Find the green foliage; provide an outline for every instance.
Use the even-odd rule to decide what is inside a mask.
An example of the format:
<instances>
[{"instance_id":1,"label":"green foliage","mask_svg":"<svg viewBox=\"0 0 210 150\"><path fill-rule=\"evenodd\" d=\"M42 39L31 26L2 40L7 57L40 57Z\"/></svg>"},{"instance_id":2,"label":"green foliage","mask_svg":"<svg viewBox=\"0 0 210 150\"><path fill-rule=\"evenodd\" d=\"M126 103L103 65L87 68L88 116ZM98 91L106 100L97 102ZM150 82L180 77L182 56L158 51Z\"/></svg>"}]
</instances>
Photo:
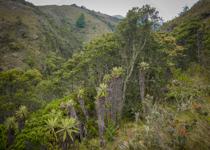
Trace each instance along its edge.
<instances>
[{"instance_id":1,"label":"green foliage","mask_svg":"<svg viewBox=\"0 0 210 150\"><path fill-rule=\"evenodd\" d=\"M124 71L122 67L115 67L113 68L111 73L112 77L117 78L123 75Z\"/></svg>"},{"instance_id":2,"label":"green foliage","mask_svg":"<svg viewBox=\"0 0 210 150\"><path fill-rule=\"evenodd\" d=\"M108 92L107 94L107 88L108 88L106 84L102 83L101 83L97 89L97 94L96 99L102 98L107 96Z\"/></svg>"},{"instance_id":3,"label":"green foliage","mask_svg":"<svg viewBox=\"0 0 210 150\"><path fill-rule=\"evenodd\" d=\"M50 118L45 121L46 123L47 128L48 128L50 133L54 136L56 141L57 141L57 138L55 130L57 128L58 124L58 118L57 118L53 117L55 118Z\"/></svg>"},{"instance_id":4,"label":"green foliage","mask_svg":"<svg viewBox=\"0 0 210 150\"><path fill-rule=\"evenodd\" d=\"M149 69L149 64L145 62L141 62L139 65L140 70L141 70L145 71Z\"/></svg>"},{"instance_id":5,"label":"green foliage","mask_svg":"<svg viewBox=\"0 0 210 150\"><path fill-rule=\"evenodd\" d=\"M4 125L0 124L0 142L1 140L0 145L0 150L5 150L6 148L6 144L7 140L6 135L6 129Z\"/></svg>"},{"instance_id":6,"label":"green foliage","mask_svg":"<svg viewBox=\"0 0 210 150\"><path fill-rule=\"evenodd\" d=\"M48 105L44 108L40 110L35 113L33 113L27 121L23 130L18 134L16 138L15 143L13 146L15 149L26 149L32 147L30 146L35 147L31 149L35 149L43 147L45 147L51 149L58 148L60 144L59 141L67 140L66 139L67 137L72 138L74 134L78 132L76 120L72 118L68 118L64 115L66 114L60 110L60 104L65 100L56 100Z\"/></svg>"},{"instance_id":7,"label":"green foliage","mask_svg":"<svg viewBox=\"0 0 210 150\"><path fill-rule=\"evenodd\" d=\"M25 71L26 72L16 69L11 69L13 70L4 71L0 73L0 88L1 110L1 118L5 118L6 117L10 114L14 113L18 106L23 105L28 106L29 110L33 109L37 109L41 105L41 101L37 99L36 95L35 94L35 89L38 83L42 80L42 76L40 72L38 70L34 69Z\"/></svg>"},{"instance_id":8,"label":"green foliage","mask_svg":"<svg viewBox=\"0 0 210 150\"><path fill-rule=\"evenodd\" d=\"M16 111L16 114L17 118L22 119L26 119L28 116L28 112L29 114L27 107L22 105L22 106L19 107L18 111Z\"/></svg>"},{"instance_id":9,"label":"green foliage","mask_svg":"<svg viewBox=\"0 0 210 150\"><path fill-rule=\"evenodd\" d=\"M201 25L198 21L202 18L196 17L182 23L174 30L172 34L155 31L155 27L159 22L160 18L156 9L146 5L141 8L134 8L128 12L127 17L118 25L117 32L107 34L97 38L88 43L83 46L80 45L83 40L78 39L79 35L69 34L74 32L70 27L69 18L63 18L56 20L51 18L59 18L63 11L57 9L56 14L53 12L51 17L48 16L52 10L45 10L45 21L41 21L44 25L46 30L40 31L46 33L46 38L38 44L43 45L34 52L38 54L41 50L46 49L46 54L42 54L40 58L47 58L40 61L42 67L41 72L36 69L21 70L15 69L0 72L0 122L3 122L7 116L12 116L16 110L17 118L11 117L6 120L5 127L0 127L0 138L3 142L0 148L5 146L5 140L6 129L16 129L19 119L26 119L23 129L17 135L15 142L10 148L19 150L26 149L60 149L63 144L70 149L72 145L76 140L79 126L84 126L86 139L82 141L82 146L86 146L89 149L99 149L99 141L90 138L97 138L98 134L95 107L94 102L108 96L108 86L111 80L121 77L125 77L123 83L125 95L123 110L124 118L127 119L134 118L134 113L139 112L144 112L146 117L142 121L145 125L132 136L124 146L133 149L167 149L172 146L175 149L183 149L190 146L189 141L196 143L195 141L206 144L202 148L206 148L209 143L205 141L201 142L202 137L206 137L208 129L206 121L209 112L201 103L204 96L208 96L206 91L209 89L205 82L208 82L208 78L203 80L205 70L203 67L195 66L184 72L180 69L190 65L193 62L199 62L204 68L208 65L209 31L208 20ZM139 69L148 72L145 76L145 93L153 96L147 97L143 103L139 101L140 97L139 88ZM18 42L13 39L9 42L11 44L3 43L5 48L8 44L10 49L18 52L25 48L24 39L28 37L24 34ZM117 136L118 129L111 122L106 127L105 136L107 141L114 142ZM77 28L84 28L81 32L86 32L86 17L89 22L89 14L81 14L76 23ZM85 120L78 100L81 97L85 102L85 106L88 111L89 119ZM189 123L185 117L186 124L181 122L182 117L177 119L177 115L187 112L196 118L191 119L191 115L187 116L190 121ZM65 109L71 109L73 105L77 115L77 120L70 118ZM36 61L32 52L30 53L28 64L31 68L35 68ZM21 29L24 27L25 21L19 19L15 22ZM80 51L74 52L66 51L66 49L75 49L81 47ZM196 119L201 123L193 125L192 119ZM203 52L201 57L196 55L199 49ZM187 11L182 17L186 16L191 11ZM113 28L109 22L105 22L112 28ZM105 119L109 113L105 112ZM204 41L197 40L201 37ZM187 136L187 132L193 133ZM200 136L194 136L196 132ZM37 38L33 35L32 40ZM42 109L32 112L38 108ZM57 22L60 22L58 29ZM199 44L204 45L199 48ZM48 103L45 107L40 107ZM103 17L100 21L104 22ZM205 17L205 14L199 17ZM49 53L49 49L53 51Z\"/></svg>"},{"instance_id":10,"label":"green foliage","mask_svg":"<svg viewBox=\"0 0 210 150\"><path fill-rule=\"evenodd\" d=\"M63 142L66 141L67 137L71 137L70 138L73 142L73 134L78 132L78 129L76 127L76 120L72 118L66 118L61 120L61 124L59 126L60 128L61 129L56 132L59 133L63 135L62 138Z\"/></svg>"},{"instance_id":11,"label":"green foliage","mask_svg":"<svg viewBox=\"0 0 210 150\"><path fill-rule=\"evenodd\" d=\"M119 20L88 10L80 9L79 7L71 6L48 6L40 8L29 3L29 2L21 0L13 0L3 1L1 0L1 7L0 25L2 28L0 43L1 41L1 47L0 49L2 56L0 68L6 70L11 68L18 67L25 69L32 67L38 68L44 72L49 73L48 67L52 67L54 68L53 64L49 64L48 60L48 54L54 53L59 58L64 58L66 59L72 56L72 54L82 48L82 43L90 41L92 39L105 33L112 32ZM86 26L87 21L88 19L88 25L90 28L84 28L84 31L78 33L78 30L74 30L77 22L78 22L78 26L82 28ZM16 7L17 11L14 10L13 7L8 7L8 9L3 9L9 5ZM97 22L99 26L95 29L91 29L95 26L95 22ZM112 30L110 27L111 24ZM47 60L47 64L45 64Z\"/></svg>"},{"instance_id":12,"label":"green foliage","mask_svg":"<svg viewBox=\"0 0 210 150\"><path fill-rule=\"evenodd\" d=\"M109 141L114 141L115 138L117 134L117 129L115 125L111 122L109 122L106 128L105 135L105 136L108 142Z\"/></svg>"},{"instance_id":13,"label":"green foliage","mask_svg":"<svg viewBox=\"0 0 210 150\"><path fill-rule=\"evenodd\" d=\"M81 14L77 20L76 22L76 26L79 28L84 28L86 24L85 19L85 18L84 14Z\"/></svg>"},{"instance_id":14,"label":"green foliage","mask_svg":"<svg viewBox=\"0 0 210 150\"><path fill-rule=\"evenodd\" d=\"M107 34L103 36L92 41L85 46L83 51L74 54L72 58L67 61L63 66L62 70L60 70L59 75L60 76L65 78L61 80L67 81L65 80L69 81L73 80L75 84L79 84L77 86L83 82L82 84L86 84L89 87L95 87L100 84L103 79L104 74L108 72L115 66L120 62L120 57L118 52L119 48L119 44L117 39L116 39L115 35L111 34ZM106 64L108 65L103 65Z\"/></svg>"},{"instance_id":15,"label":"green foliage","mask_svg":"<svg viewBox=\"0 0 210 150\"><path fill-rule=\"evenodd\" d=\"M202 94L205 88L198 84L202 84L201 80L197 85L196 81L193 81L192 79L192 75L191 77L187 74L186 73L182 73L181 70L177 69L179 70L174 70L174 78L171 82L168 87L169 91L167 95L168 95L169 98L173 98L179 103L185 101L185 102L189 100L195 99L197 97Z\"/></svg>"},{"instance_id":16,"label":"green foliage","mask_svg":"<svg viewBox=\"0 0 210 150\"><path fill-rule=\"evenodd\" d=\"M85 89L84 88L80 88L78 91L78 98L84 98L85 94Z\"/></svg>"},{"instance_id":17,"label":"green foliage","mask_svg":"<svg viewBox=\"0 0 210 150\"><path fill-rule=\"evenodd\" d=\"M210 2L207 0L200 0L189 10L184 12L181 16L174 19L163 25L162 29L165 30L169 31L176 39L178 44L183 46L184 48L183 52L184 56L179 61L180 68L181 67L185 69L190 66L192 62L195 63L193 62L200 63L198 64L205 66L209 71L209 65L207 65L209 62L210 55L209 50L209 31L209 21L208 14L210 7Z\"/></svg>"},{"instance_id":18,"label":"green foliage","mask_svg":"<svg viewBox=\"0 0 210 150\"><path fill-rule=\"evenodd\" d=\"M14 129L12 130L17 130L18 126L16 120L16 118L14 117L8 117L5 122L6 123L4 123L7 130Z\"/></svg>"}]
</instances>

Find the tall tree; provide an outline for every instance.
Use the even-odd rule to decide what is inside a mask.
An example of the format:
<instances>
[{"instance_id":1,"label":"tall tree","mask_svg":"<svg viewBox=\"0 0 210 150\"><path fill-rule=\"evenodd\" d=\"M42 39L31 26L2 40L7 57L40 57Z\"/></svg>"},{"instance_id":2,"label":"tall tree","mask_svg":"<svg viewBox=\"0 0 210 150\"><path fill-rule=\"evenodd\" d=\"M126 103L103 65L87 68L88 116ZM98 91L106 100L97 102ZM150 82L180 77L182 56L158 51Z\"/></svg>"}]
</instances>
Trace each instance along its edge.
<instances>
[{"instance_id":1,"label":"tall tree","mask_svg":"<svg viewBox=\"0 0 210 150\"><path fill-rule=\"evenodd\" d=\"M96 103L96 108L98 119L99 136L100 140L100 146L104 146L105 144L104 136L105 128L105 120L104 122L105 116L105 98L107 95L107 85L103 83L102 83L97 90Z\"/></svg>"},{"instance_id":2,"label":"tall tree","mask_svg":"<svg viewBox=\"0 0 210 150\"><path fill-rule=\"evenodd\" d=\"M126 71L125 74L126 74L124 82L123 91L123 100L125 100L126 92L128 83L131 76L133 72L135 66L138 61L143 61L145 56L146 51L145 47L149 44L150 36L151 33L153 28L159 21L158 12L154 9L156 8L152 8L148 5L146 5L141 8L134 8L128 12L127 17L122 21L118 27L118 32L120 40L121 38L122 44L122 50L121 55L122 53L122 59L124 60L125 64Z\"/></svg>"},{"instance_id":3,"label":"tall tree","mask_svg":"<svg viewBox=\"0 0 210 150\"><path fill-rule=\"evenodd\" d=\"M120 121L122 109L124 104L123 101L122 97L123 93L122 94L123 88L123 80L122 76L124 71L122 67L114 67L110 75L105 75L104 77L104 81L107 83L108 87L108 93L106 99L107 112L107 116L108 122L110 118L111 120L115 125L118 122L116 121Z\"/></svg>"}]
</instances>

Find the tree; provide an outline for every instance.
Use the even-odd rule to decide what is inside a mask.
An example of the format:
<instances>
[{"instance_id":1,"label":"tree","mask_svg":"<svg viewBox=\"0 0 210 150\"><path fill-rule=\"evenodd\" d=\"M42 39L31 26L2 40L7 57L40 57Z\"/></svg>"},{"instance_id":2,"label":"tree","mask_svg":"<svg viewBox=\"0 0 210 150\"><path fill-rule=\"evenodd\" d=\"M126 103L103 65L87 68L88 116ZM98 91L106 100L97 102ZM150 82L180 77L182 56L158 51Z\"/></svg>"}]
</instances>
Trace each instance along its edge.
<instances>
[{"instance_id":1,"label":"tree","mask_svg":"<svg viewBox=\"0 0 210 150\"><path fill-rule=\"evenodd\" d=\"M78 129L76 127L77 123L75 119L73 118L64 118L66 119L61 119L61 124L59 125L60 131L59 129L56 133L60 134L62 138L62 149L64 150L68 150L69 148L70 142L73 142L74 140L73 134L78 132Z\"/></svg>"},{"instance_id":2,"label":"tree","mask_svg":"<svg viewBox=\"0 0 210 150\"><path fill-rule=\"evenodd\" d=\"M99 136L100 140L100 146L104 146L105 144L104 136L105 128L105 124L104 120L105 116L105 98L107 95L107 85L103 83L101 84L100 84L99 88L97 88L96 104L96 108L98 119Z\"/></svg>"},{"instance_id":3,"label":"tree","mask_svg":"<svg viewBox=\"0 0 210 150\"><path fill-rule=\"evenodd\" d=\"M143 61L145 56L147 52L146 46L147 47L151 38L152 29L154 25L158 23L160 19L158 16L158 12L154 9L156 8L152 8L148 5L146 5L141 8L134 8L127 13L127 17L122 21L118 27L118 35L122 42L122 50L121 55L122 53L122 59L124 60L125 64L124 64L126 69L125 73L125 77L123 89L123 100L125 101L126 92L128 83L130 78L132 75L135 66L138 60L139 61Z\"/></svg>"},{"instance_id":4,"label":"tree","mask_svg":"<svg viewBox=\"0 0 210 150\"><path fill-rule=\"evenodd\" d=\"M86 24L85 19L85 17L83 13L82 13L79 17L76 22L76 26L79 28L84 28Z\"/></svg>"},{"instance_id":5,"label":"tree","mask_svg":"<svg viewBox=\"0 0 210 150\"><path fill-rule=\"evenodd\" d=\"M18 128L18 125L16 121L15 117L10 117L8 118L7 118L5 122L5 126L7 131L7 148L12 145L15 139L15 134Z\"/></svg>"},{"instance_id":6,"label":"tree","mask_svg":"<svg viewBox=\"0 0 210 150\"><path fill-rule=\"evenodd\" d=\"M183 10L180 14L179 12L179 16L181 16L185 15L188 10L189 10L189 7L187 6L185 6L184 5Z\"/></svg>"},{"instance_id":7,"label":"tree","mask_svg":"<svg viewBox=\"0 0 210 150\"><path fill-rule=\"evenodd\" d=\"M78 94L77 95L80 106L85 116L86 120L87 122L89 118L89 117L88 113L85 107L84 97L85 93L85 90L82 88L78 90Z\"/></svg>"},{"instance_id":8,"label":"tree","mask_svg":"<svg viewBox=\"0 0 210 150\"><path fill-rule=\"evenodd\" d=\"M141 62L139 65L139 82L140 92L141 100L143 101L144 100L145 92L145 78L147 71L149 68L149 64L145 62Z\"/></svg>"},{"instance_id":9,"label":"tree","mask_svg":"<svg viewBox=\"0 0 210 150\"><path fill-rule=\"evenodd\" d=\"M22 105L23 106L20 106L18 111L16 111L16 115L18 122L19 130L22 130L24 127L25 121L28 116L28 111L27 107Z\"/></svg>"},{"instance_id":10,"label":"tree","mask_svg":"<svg viewBox=\"0 0 210 150\"><path fill-rule=\"evenodd\" d=\"M124 69L121 67L114 67L110 75L106 75L104 76L104 80L105 80L108 86L108 93L106 99L106 103L108 108L107 109L107 118L110 119L116 126L117 121L120 121L123 105L124 105L122 97L123 93L122 94L123 86L123 80L122 76L124 72Z\"/></svg>"}]
</instances>

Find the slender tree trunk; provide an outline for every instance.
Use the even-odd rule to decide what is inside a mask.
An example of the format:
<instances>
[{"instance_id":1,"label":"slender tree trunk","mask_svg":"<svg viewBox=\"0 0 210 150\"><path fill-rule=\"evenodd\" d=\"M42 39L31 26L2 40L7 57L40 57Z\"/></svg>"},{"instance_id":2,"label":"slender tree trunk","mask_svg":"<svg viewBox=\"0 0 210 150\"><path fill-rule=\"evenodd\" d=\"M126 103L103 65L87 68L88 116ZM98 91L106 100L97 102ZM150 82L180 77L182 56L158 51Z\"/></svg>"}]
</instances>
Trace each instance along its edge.
<instances>
[{"instance_id":1,"label":"slender tree trunk","mask_svg":"<svg viewBox=\"0 0 210 150\"><path fill-rule=\"evenodd\" d=\"M120 121L123 105L124 104L122 96L123 94L123 88L122 90L123 85L122 78L115 78L114 80L113 78L112 85L112 101L111 99L112 104L111 109L112 107L111 111L112 109L111 113L111 117L114 124L116 124L116 122Z\"/></svg>"},{"instance_id":2,"label":"slender tree trunk","mask_svg":"<svg viewBox=\"0 0 210 150\"><path fill-rule=\"evenodd\" d=\"M9 148L13 143L15 139L15 131L13 129L9 129L7 135L7 148Z\"/></svg>"},{"instance_id":3,"label":"slender tree trunk","mask_svg":"<svg viewBox=\"0 0 210 150\"><path fill-rule=\"evenodd\" d=\"M127 74L124 81L123 88L123 101L125 101L126 95L127 85L130 78L133 72L134 67L136 62L136 60L140 53L144 48L146 44L146 41L148 40L145 39L143 44L141 48L138 50L137 51L134 45L133 46L133 53L132 57L130 61L130 63L127 69Z\"/></svg>"},{"instance_id":4,"label":"slender tree trunk","mask_svg":"<svg viewBox=\"0 0 210 150\"><path fill-rule=\"evenodd\" d=\"M115 82L115 89L116 93L115 91L116 97L116 104L117 114L116 118L117 116L116 120L118 123L121 119L123 106L124 106L123 95L123 79L121 78L117 78Z\"/></svg>"},{"instance_id":5,"label":"slender tree trunk","mask_svg":"<svg viewBox=\"0 0 210 150\"><path fill-rule=\"evenodd\" d=\"M144 101L145 93L145 71L144 70L140 70L139 73L139 81L140 93L141 101Z\"/></svg>"},{"instance_id":6,"label":"slender tree trunk","mask_svg":"<svg viewBox=\"0 0 210 150\"><path fill-rule=\"evenodd\" d=\"M107 107L106 108L106 120L108 123L111 119L112 113L111 115L112 109L112 105L111 100L113 99L112 96L113 96L112 93L112 82L109 82L108 85L108 89L107 90L108 94L105 99L106 99L105 102Z\"/></svg>"},{"instance_id":7,"label":"slender tree trunk","mask_svg":"<svg viewBox=\"0 0 210 150\"><path fill-rule=\"evenodd\" d=\"M102 148L105 144L104 136L105 128L104 117L105 119L105 97L102 97L98 99L96 103L96 107L98 119L99 136L100 140L100 146L102 146Z\"/></svg>"},{"instance_id":8,"label":"slender tree trunk","mask_svg":"<svg viewBox=\"0 0 210 150\"><path fill-rule=\"evenodd\" d=\"M70 118L74 118L74 119L78 120L78 118L75 110L73 106L69 105L67 107L67 114Z\"/></svg>"},{"instance_id":9,"label":"slender tree trunk","mask_svg":"<svg viewBox=\"0 0 210 150\"><path fill-rule=\"evenodd\" d=\"M25 119L19 119L18 122L18 126L19 130L22 130L24 128L25 124Z\"/></svg>"},{"instance_id":10,"label":"slender tree trunk","mask_svg":"<svg viewBox=\"0 0 210 150\"><path fill-rule=\"evenodd\" d=\"M110 99L111 97L110 102L110 118L115 125L116 123L116 111L117 113L116 106L116 98L114 97L116 97L115 93L115 89L114 84L115 84L115 80L113 79L110 84L110 94L109 92L110 96Z\"/></svg>"},{"instance_id":11,"label":"slender tree trunk","mask_svg":"<svg viewBox=\"0 0 210 150\"><path fill-rule=\"evenodd\" d=\"M110 120L116 125L117 121L119 121L121 117L121 114L124 102L123 104L122 92L123 94L123 82L121 77L117 77L119 78L113 78L110 82L108 88L108 96L106 98L106 107L107 105L106 111L107 121L111 121Z\"/></svg>"},{"instance_id":12,"label":"slender tree trunk","mask_svg":"<svg viewBox=\"0 0 210 150\"><path fill-rule=\"evenodd\" d=\"M78 122L79 134L80 140L82 140L84 136L83 137L84 133L84 130L82 125L78 118L78 117L75 110L74 106L68 105L67 108L67 113L70 118L73 118L77 120Z\"/></svg>"},{"instance_id":13,"label":"slender tree trunk","mask_svg":"<svg viewBox=\"0 0 210 150\"><path fill-rule=\"evenodd\" d=\"M87 122L89 118L89 116L87 110L86 111L84 100L81 98L79 98L79 100L80 106L85 116L86 120Z\"/></svg>"}]
</instances>

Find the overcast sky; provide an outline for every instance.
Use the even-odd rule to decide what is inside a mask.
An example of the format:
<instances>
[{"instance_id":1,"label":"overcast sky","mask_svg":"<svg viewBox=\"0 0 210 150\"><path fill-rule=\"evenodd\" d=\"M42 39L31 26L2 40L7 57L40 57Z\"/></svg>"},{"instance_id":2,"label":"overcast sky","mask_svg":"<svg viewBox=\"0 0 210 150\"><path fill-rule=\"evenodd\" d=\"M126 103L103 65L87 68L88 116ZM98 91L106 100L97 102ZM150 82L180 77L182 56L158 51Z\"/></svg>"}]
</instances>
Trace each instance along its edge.
<instances>
[{"instance_id":1,"label":"overcast sky","mask_svg":"<svg viewBox=\"0 0 210 150\"><path fill-rule=\"evenodd\" d=\"M169 20L175 17L178 13L182 11L184 6L188 6L190 7L199 0L26 0L36 5L67 5L74 4L74 3L80 6L84 6L89 9L102 12L103 13L110 15L120 15L125 16L128 10L136 6L140 7L145 4L149 4L152 6L156 7L159 12L160 12L160 16L165 20L163 21Z\"/></svg>"}]
</instances>

